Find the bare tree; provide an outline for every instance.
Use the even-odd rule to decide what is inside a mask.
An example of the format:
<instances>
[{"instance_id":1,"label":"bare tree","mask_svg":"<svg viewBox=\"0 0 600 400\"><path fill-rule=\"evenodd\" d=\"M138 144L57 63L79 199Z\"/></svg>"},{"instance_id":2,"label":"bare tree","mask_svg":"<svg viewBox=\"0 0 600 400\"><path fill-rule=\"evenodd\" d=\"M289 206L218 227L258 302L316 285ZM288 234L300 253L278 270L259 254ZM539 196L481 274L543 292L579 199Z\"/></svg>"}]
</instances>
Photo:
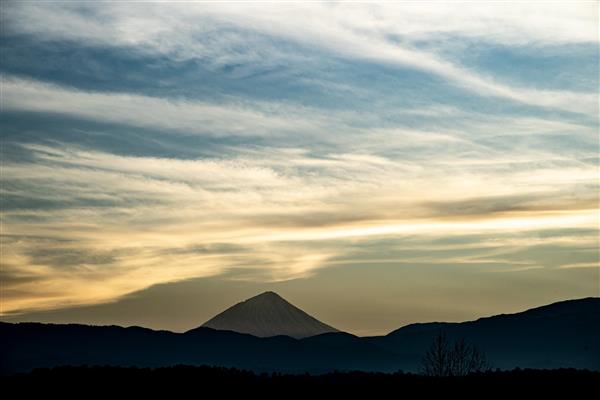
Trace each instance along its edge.
<instances>
[{"instance_id":1,"label":"bare tree","mask_svg":"<svg viewBox=\"0 0 600 400\"><path fill-rule=\"evenodd\" d=\"M450 355L449 346L444 332L440 332L434 339L423 359L423 374L431 376L446 376L450 373L449 366L449 357Z\"/></svg>"},{"instance_id":2,"label":"bare tree","mask_svg":"<svg viewBox=\"0 0 600 400\"><path fill-rule=\"evenodd\" d=\"M442 377L451 376L464 376L476 372L484 371L490 367L484 354L476 347L468 343L463 339L459 339L451 345L448 341L444 332L440 331L433 341L425 355L422 362L422 373L429 376L438 376Z\"/></svg>"}]
</instances>

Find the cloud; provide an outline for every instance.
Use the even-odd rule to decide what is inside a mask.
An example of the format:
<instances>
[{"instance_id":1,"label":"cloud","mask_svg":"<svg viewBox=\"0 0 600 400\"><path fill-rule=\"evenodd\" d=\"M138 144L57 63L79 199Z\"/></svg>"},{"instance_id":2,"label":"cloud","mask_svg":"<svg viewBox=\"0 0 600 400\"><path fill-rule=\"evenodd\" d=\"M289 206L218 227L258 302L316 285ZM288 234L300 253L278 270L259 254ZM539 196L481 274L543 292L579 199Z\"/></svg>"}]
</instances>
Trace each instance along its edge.
<instances>
[{"instance_id":1,"label":"cloud","mask_svg":"<svg viewBox=\"0 0 600 400\"><path fill-rule=\"evenodd\" d=\"M559 267L561 269L583 268L596 268L600 269L600 262L596 261L597 262L586 262L580 263L564 264Z\"/></svg>"},{"instance_id":2,"label":"cloud","mask_svg":"<svg viewBox=\"0 0 600 400\"><path fill-rule=\"evenodd\" d=\"M39 35L47 35L60 38L94 40L109 43L116 41L139 45L166 35L165 45L169 44L169 35L189 36L189 30L175 28L175 23L181 23L183 27L187 27L200 18L201 24L196 29L207 31L219 23L239 23L242 16L247 17L244 26L255 29L269 29L265 21L273 22L270 29L287 31L299 35L310 27L321 27L314 35L338 31L342 27L349 29L409 36L418 38L439 34L452 34L476 37L508 44L521 44L531 42L539 44L598 42L596 31L598 24L594 2L576 1L570 3L513 1L509 4L498 3L488 4L466 3L458 10L454 1L437 2L435 8L428 4L409 3L362 4L342 3L336 4L315 2L307 4L291 3L278 7L256 3L152 4L105 4L101 6L85 5L57 5L34 2L11 4L4 17L12 23L12 29ZM312 18L301 20L286 17L302 14ZM107 24L116 29L105 30ZM15 24L22 21L21 27ZM303 29L302 24L309 24Z\"/></svg>"},{"instance_id":3,"label":"cloud","mask_svg":"<svg viewBox=\"0 0 600 400\"><path fill-rule=\"evenodd\" d=\"M179 99L170 97L155 97L129 93L84 91L9 75L2 75L3 112L23 111L116 124L150 130L160 133L171 133L184 136L194 135L214 139L235 138L277 140L284 146L312 146L313 152L328 149L362 154L372 158L374 153L392 152L409 148L447 153L456 158L455 150L464 154L467 150L477 153L478 158L495 159L499 149L507 146L506 136L516 136L531 141L533 135L548 135L563 136L594 143L595 128L586 123L563 118L517 117L510 115L493 116L446 107L431 107L411 108L397 111L384 109L330 110L314 107L253 100L231 99L226 103ZM306 162L328 164L333 165L334 159L312 159ZM397 115L408 115L413 117L390 122ZM415 116L422 127L414 128ZM539 149L535 158L544 157ZM283 155L282 162L288 162L288 155ZM533 143L528 147L539 146L539 143ZM422 158L423 152L416 155Z\"/></svg>"},{"instance_id":4,"label":"cloud","mask_svg":"<svg viewBox=\"0 0 600 400\"><path fill-rule=\"evenodd\" d=\"M301 149L268 149L240 152L227 158L186 160L151 157L122 156L81 148L33 144L22 147L31 154L27 161L3 163L2 201L17 193L26 198L51 200L63 207L26 206L2 210L3 232L13 240L3 242L3 268L10 276L33 278L9 280L2 312L104 302L155 284L222 274L232 269L253 271L242 275L244 280L279 281L309 276L346 251L347 245L375 239L411 237L432 238L460 234L500 234L508 231L533 236L542 231L564 227L592 229L597 226L597 206L589 199L590 191L576 185L594 183L595 168L575 163L569 170L551 165L527 173L517 170L511 173L456 168L451 176L442 168L406 168L406 163L371 154L340 153L318 158ZM403 255L397 259L412 263L474 263L480 265L510 263L506 257L468 259L464 254L453 258L418 249L421 255ZM564 173L564 192L543 175L558 177ZM575 173L580 182L567 178ZM437 197L447 201L430 202Z\"/></svg>"},{"instance_id":5,"label":"cloud","mask_svg":"<svg viewBox=\"0 0 600 400\"><path fill-rule=\"evenodd\" d=\"M474 282L487 271L523 271L519 274L495 274L500 286L517 282L554 287L557 276L569 276L573 288L598 257L597 93L572 90L583 85L569 83L573 66L556 82L528 82L494 66L470 61L465 52L481 47L499 52L517 50L535 61L528 74L545 67L539 52L558 56L555 64L589 62L588 48L597 44L596 4L467 3L458 7L453 3L422 4L288 3L277 6L254 3L104 3L100 5L13 1L2 8L3 41L10 50L11 62L2 66L2 145L2 314L111 301L153 285L204 276L273 284L303 278L336 276L332 271L378 266L412 269L396 281L418 277L427 288L432 276L420 268L436 268L448 285L464 290L463 277ZM584 82L598 80L585 69L576 76ZM52 55L52 68L40 67L43 54ZM527 67L522 60L508 58L518 67Z\"/></svg>"},{"instance_id":6,"label":"cloud","mask_svg":"<svg viewBox=\"0 0 600 400\"><path fill-rule=\"evenodd\" d=\"M61 6L27 2L8 6L6 20L10 31L30 34L45 39L82 41L94 45L130 47L142 51L167 55L179 59L205 58L235 64L241 62L247 64L275 59L275 49L263 55L264 39L257 46L254 32L280 39L284 38L340 56L417 69L439 76L467 90L483 96L499 97L530 105L554 108L591 115L597 111L597 96L592 92L561 91L512 86L485 74L455 64L434 53L420 50L411 42L434 35L460 35L511 44L597 43L597 20L593 17L595 9L590 3L579 2L568 6L555 3L533 5L525 3L480 5L471 2L458 10L451 2L433 6L412 4L376 5L311 3L306 4L292 3L265 10L261 4L222 3L141 5L137 4L104 4L100 7L88 6ZM390 40L395 36L405 40Z\"/></svg>"},{"instance_id":7,"label":"cloud","mask_svg":"<svg viewBox=\"0 0 600 400\"><path fill-rule=\"evenodd\" d=\"M447 202L441 201L424 203L424 206L441 217L445 216L463 218L468 215L471 216L481 216L517 214L525 214L535 212L566 212L570 210L595 210L597 207L597 195L593 193L589 193L585 196L570 197L568 192L561 193L558 189L552 197L548 192L531 193L524 195L511 195L489 196L474 198L470 198Z\"/></svg>"},{"instance_id":8,"label":"cloud","mask_svg":"<svg viewBox=\"0 0 600 400\"><path fill-rule=\"evenodd\" d=\"M314 131L320 122L318 118L307 118L284 107L273 104L219 104L179 99L168 99L125 93L88 92L66 88L42 82L2 75L3 110L8 111L16 110L58 114L66 116L123 124L166 131L174 131L181 134L204 134L210 136L247 136L280 135L285 133L303 131Z\"/></svg>"}]
</instances>

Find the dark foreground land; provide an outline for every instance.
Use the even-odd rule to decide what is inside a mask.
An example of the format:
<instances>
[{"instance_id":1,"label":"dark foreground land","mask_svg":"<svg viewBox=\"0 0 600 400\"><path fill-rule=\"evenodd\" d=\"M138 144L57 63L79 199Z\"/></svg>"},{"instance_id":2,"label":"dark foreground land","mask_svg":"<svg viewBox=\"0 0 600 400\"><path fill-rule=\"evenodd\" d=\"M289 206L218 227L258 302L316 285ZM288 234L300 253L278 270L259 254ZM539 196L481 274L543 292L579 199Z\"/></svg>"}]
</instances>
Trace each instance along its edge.
<instances>
[{"instance_id":1,"label":"dark foreground land","mask_svg":"<svg viewBox=\"0 0 600 400\"><path fill-rule=\"evenodd\" d=\"M0 381L4 392L17 394L21 396L34 395L87 398L96 396L116 395L120 397L125 394L164 395L193 394L197 397L206 397L210 394L229 395L233 394L252 395L272 395L283 398L329 394L375 398L391 395L395 397L412 394L459 394L464 397L488 398L497 395L562 395L581 398L592 397L600 386L600 372L573 369L492 371L461 377L431 377L407 373L334 372L320 375L298 374L258 374L248 371L229 368L211 367L174 366L151 369L147 368L101 367L58 367L50 369L38 369L28 373L1 377Z\"/></svg>"}]
</instances>

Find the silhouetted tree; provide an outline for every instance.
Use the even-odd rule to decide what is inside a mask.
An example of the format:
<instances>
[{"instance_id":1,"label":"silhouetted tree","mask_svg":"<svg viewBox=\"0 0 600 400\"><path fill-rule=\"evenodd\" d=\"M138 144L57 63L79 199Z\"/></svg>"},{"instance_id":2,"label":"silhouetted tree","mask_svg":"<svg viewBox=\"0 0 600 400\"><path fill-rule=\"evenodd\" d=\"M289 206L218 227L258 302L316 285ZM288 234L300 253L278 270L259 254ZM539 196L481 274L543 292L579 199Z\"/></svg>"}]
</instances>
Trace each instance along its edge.
<instances>
[{"instance_id":1,"label":"silhouetted tree","mask_svg":"<svg viewBox=\"0 0 600 400\"><path fill-rule=\"evenodd\" d=\"M450 373L450 364L449 360L450 352L449 345L444 332L440 332L434 339L423 359L423 374L430 376L448 376Z\"/></svg>"},{"instance_id":2,"label":"silhouetted tree","mask_svg":"<svg viewBox=\"0 0 600 400\"><path fill-rule=\"evenodd\" d=\"M463 339L459 339L451 345L448 341L444 332L440 331L431 344L424 357L422 363L422 372L424 375L441 377L452 376L464 376L473 373L488 370L490 367L484 353L480 351L477 347L468 343Z\"/></svg>"}]
</instances>

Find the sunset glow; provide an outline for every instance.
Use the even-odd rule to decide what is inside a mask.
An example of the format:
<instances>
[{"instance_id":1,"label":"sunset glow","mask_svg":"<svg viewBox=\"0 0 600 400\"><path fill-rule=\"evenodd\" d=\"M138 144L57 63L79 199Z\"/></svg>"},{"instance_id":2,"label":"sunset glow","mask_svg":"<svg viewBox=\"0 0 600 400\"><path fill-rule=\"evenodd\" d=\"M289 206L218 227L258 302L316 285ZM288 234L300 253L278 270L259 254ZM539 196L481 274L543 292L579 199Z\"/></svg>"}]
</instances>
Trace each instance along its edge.
<instances>
[{"instance_id":1,"label":"sunset glow","mask_svg":"<svg viewBox=\"0 0 600 400\"><path fill-rule=\"evenodd\" d=\"M600 185L598 119L598 14L595 2L437 3L251 3L227 2L121 3L9 2L2 4L1 117L2 319L70 322L77 307L89 307L88 323L103 322L109 305L138 298L144 304L163 304L186 283L199 286L185 301L202 305L206 286L218 281L224 291L215 308L245 297L255 288L276 288L295 301L313 307L334 291L340 301L313 313L343 330L363 334L382 333L407 321L466 318L600 293ZM215 310L187 308L172 318L153 316L150 305L147 315L109 314L122 323L180 330L192 327ZM437 306L450 297L456 302L453 311ZM360 320L350 309L372 316ZM377 294L378 304L368 302Z\"/></svg>"}]
</instances>

